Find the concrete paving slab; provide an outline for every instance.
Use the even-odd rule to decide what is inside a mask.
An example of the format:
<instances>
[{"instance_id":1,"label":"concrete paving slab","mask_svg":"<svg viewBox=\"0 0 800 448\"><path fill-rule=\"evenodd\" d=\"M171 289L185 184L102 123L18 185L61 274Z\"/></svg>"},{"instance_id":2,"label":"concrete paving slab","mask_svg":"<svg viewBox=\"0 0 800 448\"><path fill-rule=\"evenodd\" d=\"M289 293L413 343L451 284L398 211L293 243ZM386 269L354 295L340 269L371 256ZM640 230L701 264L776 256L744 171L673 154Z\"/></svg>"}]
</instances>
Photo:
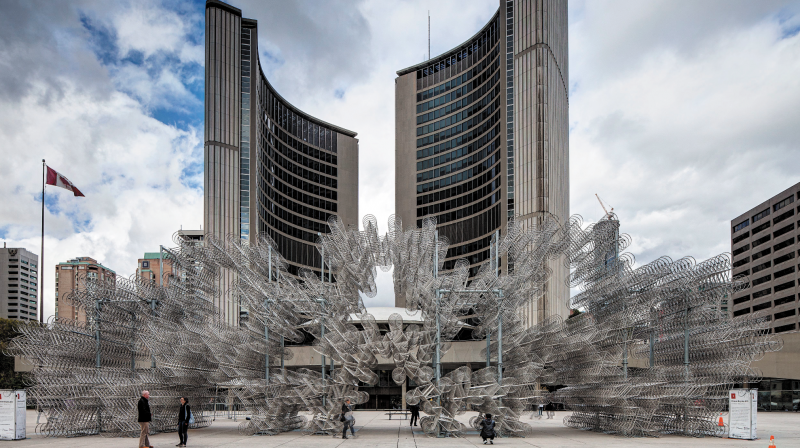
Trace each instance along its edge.
<instances>
[{"instance_id":1,"label":"concrete paving slab","mask_svg":"<svg viewBox=\"0 0 800 448\"><path fill-rule=\"evenodd\" d=\"M312 435L302 431L294 431L274 436L243 436L238 433L238 426L244 419L233 420L219 414L211 427L189 431L189 448L222 447L249 447L270 448L277 447L312 448L357 447L398 448L440 448L483 446L480 437L475 433L471 433L462 438L447 438L439 439L428 437L418 427L411 429L408 420L389 419L382 411L356 411L356 437L343 440L340 434L335 437ZM800 413L788 412L762 412L758 414L759 440L749 441L719 438L690 438L678 436L663 436L659 438L628 438L572 429L564 426L562 422L568 412L559 412L553 420L523 417L523 421L530 423L535 433L529 438L510 438L496 439L494 445L505 447L575 448L600 447L618 448L647 446L662 447L693 447L714 448L719 447L758 448L767 448L770 435L774 435L778 448L800 447ZM97 436L70 438L49 438L35 434L36 422L36 411L29 411L27 417L28 439L11 443L16 448L38 447L45 448L96 447L135 448L138 440L131 438L108 438ZM172 447L178 443L177 432L151 435L151 443L158 448ZM464 423L474 414L470 413L457 417Z\"/></svg>"}]
</instances>

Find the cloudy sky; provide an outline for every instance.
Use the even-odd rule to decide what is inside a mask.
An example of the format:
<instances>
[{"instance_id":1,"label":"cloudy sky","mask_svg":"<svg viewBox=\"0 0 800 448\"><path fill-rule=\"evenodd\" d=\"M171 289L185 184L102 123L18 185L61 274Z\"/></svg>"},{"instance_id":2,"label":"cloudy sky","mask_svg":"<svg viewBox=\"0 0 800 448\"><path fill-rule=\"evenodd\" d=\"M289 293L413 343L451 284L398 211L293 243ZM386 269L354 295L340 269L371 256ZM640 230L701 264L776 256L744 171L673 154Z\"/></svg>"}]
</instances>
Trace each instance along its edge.
<instances>
[{"instance_id":1,"label":"cloudy sky","mask_svg":"<svg viewBox=\"0 0 800 448\"><path fill-rule=\"evenodd\" d=\"M603 215L594 193L613 206L634 243L630 250L641 264L661 255L706 258L729 250L730 219L800 181L800 3L784 1L592 1L570 1L570 92L571 210L589 222ZM74 198L67 190L49 189L46 201L45 315L53 314L54 263L79 256L92 256L124 277L134 273L137 258L172 242L172 234L180 228L198 229L202 222L204 2L139 0L115 2L5 0L0 25L0 241L39 253L42 158L81 188L87 198ZM360 133L360 214L374 214L383 225L394 208L394 80L397 70L422 61L427 53L427 10L431 15L431 51L434 56L461 43L483 26L498 8L497 0L337 1L284 1L230 0L247 17L258 19L262 69L284 98L311 114ZM369 303L391 305L389 295L381 295Z\"/></svg>"}]
</instances>

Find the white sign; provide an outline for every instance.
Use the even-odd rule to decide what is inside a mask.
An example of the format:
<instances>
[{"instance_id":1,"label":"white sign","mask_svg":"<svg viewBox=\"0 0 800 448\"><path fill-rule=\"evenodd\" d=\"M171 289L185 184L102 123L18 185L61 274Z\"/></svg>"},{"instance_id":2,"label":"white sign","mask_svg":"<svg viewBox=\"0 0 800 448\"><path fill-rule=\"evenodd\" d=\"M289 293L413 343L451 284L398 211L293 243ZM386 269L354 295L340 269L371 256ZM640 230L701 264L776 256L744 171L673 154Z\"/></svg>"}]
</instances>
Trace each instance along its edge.
<instances>
[{"instance_id":1,"label":"white sign","mask_svg":"<svg viewBox=\"0 0 800 448\"><path fill-rule=\"evenodd\" d=\"M729 438L744 439L753 440L757 438L757 389L733 389L729 391Z\"/></svg>"},{"instance_id":2,"label":"white sign","mask_svg":"<svg viewBox=\"0 0 800 448\"><path fill-rule=\"evenodd\" d=\"M0 440L17 440L26 438L26 394L24 390L0 390Z\"/></svg>"},{"instance_id":3,"label":"white sign","mask_svg":"<svg viewBox=\"0 0 800 448\"><path fill-rule=\"evenodd\" d=\"M26 438L26 390L16 390L16 435L16 440L21 440Z\"/></svg>"}]
</instances>

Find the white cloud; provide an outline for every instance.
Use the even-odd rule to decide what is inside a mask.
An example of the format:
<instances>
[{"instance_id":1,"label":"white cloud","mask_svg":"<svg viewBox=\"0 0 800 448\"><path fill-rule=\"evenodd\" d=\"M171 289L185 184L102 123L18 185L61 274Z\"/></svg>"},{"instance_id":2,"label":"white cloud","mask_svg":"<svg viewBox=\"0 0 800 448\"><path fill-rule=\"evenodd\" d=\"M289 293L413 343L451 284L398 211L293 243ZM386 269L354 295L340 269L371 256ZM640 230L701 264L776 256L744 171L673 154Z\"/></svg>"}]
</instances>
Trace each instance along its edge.
<instances>
[{"instance_id":1,"label":"white cloud","mask_svg":"<svg viewBox=\"0 0 800 448\"><path fill-rule=\"evenodd\" d=\"M642 263L662 255L707 257L729 250L729 219L798 181L800 128L800 35L793 31L800 25L797 5L784 2L575 2L570 3L571 210L591 221L603 215L593 193L614 206L622 221L622 231L633 235L632 251ZM86 2L9 3L0 17L0 174L3 180L1 231L7 242L38 252L40 171L41 157L76 183L88 198L72 198L67 191L51 191L58 200L48 215L46 298L53 297L52 263L77 256L92 256L123 275L130 276L141 253L171 244L171 235L181 224L196 229L202 220L202 192L179 182L187 167L202 162L202 130L165 124L149 116L153 109L192 110L202 102L192 94L202 82L197 65L204 62L200 35L204 9L199 5ZM427 10L431 10L431 49L434 57L473 36L497 11L498 1L464 2L450 1L258 2L232 1L247 17L258 18L262 63L271 83L290 102L314 116L360 133L360 214L375 214L383 231L394 206L394 72L424 60L427 50ZM113 43L93 35L80 20L82 16L110 33ZM392 306L392 293L382 291L369 305ZM185 183L202 185L201 173ZM390 287L380 276L380 290Z\"/></svg>"},{"instance_id":2,"label":"white cloud","mask_svg":"<svg viewBox=\"0 0 800 448\"><path fill-rule=\"evenodd\" d=\"M601 215L593 193L615 206L624 230L635 240L631 249L639 262L648 262L661 255L676 257L693 254L700 260L729 250L729 220L799 181L800 112L796 106L800 100L800 35L784 38L784 27L767 8L751 12L752 3L717 20L686 19L690 16L714 13L699 5L697 10L668 13L673 7L632 6L633 10L652 9L649 13L614 10L613 5L588 4L580 19L572 25L570 39L573 90L570 103L572 211L593 218ZM679 28L683 33L669 39Z\"/></svg>"}]
</instances>

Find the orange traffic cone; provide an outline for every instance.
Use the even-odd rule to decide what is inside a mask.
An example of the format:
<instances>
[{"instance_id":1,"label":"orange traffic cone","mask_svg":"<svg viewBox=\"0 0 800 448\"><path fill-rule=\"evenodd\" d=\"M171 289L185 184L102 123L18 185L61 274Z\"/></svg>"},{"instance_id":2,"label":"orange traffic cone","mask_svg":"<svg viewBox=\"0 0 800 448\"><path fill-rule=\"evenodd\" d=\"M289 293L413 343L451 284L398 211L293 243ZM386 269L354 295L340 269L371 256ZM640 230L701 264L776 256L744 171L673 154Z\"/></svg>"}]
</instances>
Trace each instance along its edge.
<instances>
[{"instance_id":1,"label":"orange traffic cone","mask_svg":"<svg viewBox=\"0 0 800 448\"><path fill-rule=\"evenodd\" d=\"M776 448L776 446L774 442L774 436L771 435L770 438L770 444L768 448Z\"/></svg>"},{"instance_id":2,"label":"orange traffic cone","mask_svg":"<svg viewBox=\"0 0 800 448\"><path fill-rule=\"evenodd\" d=\"M720 413L718 424L719 427L724 427L724 423L722 413Z\"/></svg>"}]
</instances>

